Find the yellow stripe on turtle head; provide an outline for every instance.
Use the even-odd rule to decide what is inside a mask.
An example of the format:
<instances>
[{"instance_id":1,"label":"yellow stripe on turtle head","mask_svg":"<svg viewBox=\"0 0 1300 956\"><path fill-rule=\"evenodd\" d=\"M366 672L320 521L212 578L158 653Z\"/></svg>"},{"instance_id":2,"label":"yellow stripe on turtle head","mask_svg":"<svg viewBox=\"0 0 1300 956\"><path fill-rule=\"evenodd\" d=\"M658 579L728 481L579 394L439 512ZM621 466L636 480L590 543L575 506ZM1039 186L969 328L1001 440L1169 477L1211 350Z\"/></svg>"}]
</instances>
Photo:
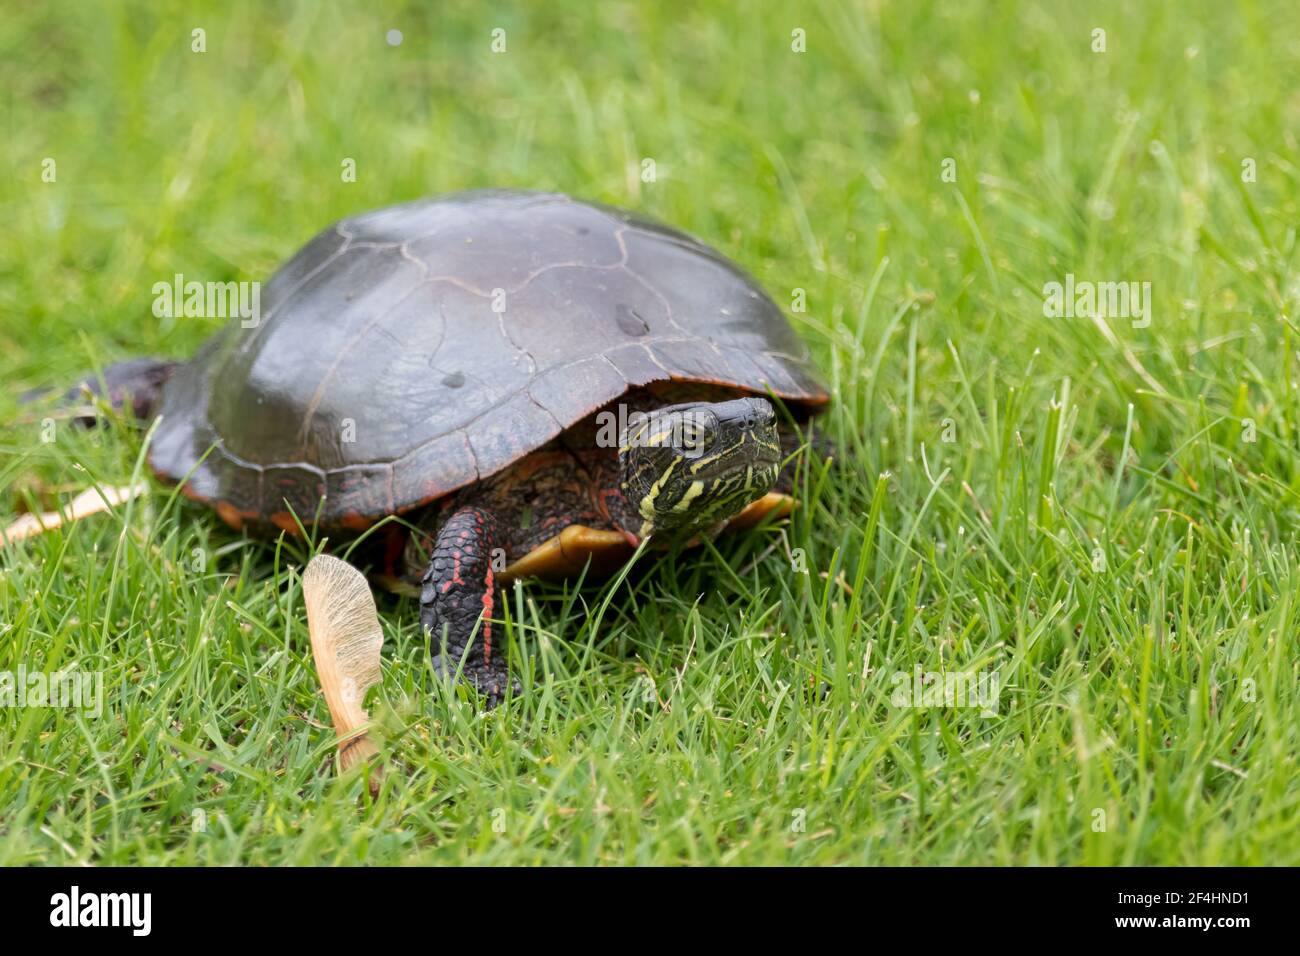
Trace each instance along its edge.
<instances>
[{"instance_id":1,"label":"yellow stripe on turtle head","mask_svg":"<svg viewBox=\"0 0 1300 956\"><path fill-rule=\"evenodd\" d=\"M642 517L648 520L652 519L654 515L654 503L661 491L665 482L671 477L682 459L674 458L666 469L654 482L649 490L638 504L638 510Z\"/></svg>"},{"instance_id":2,"label":"yellow stripe on turtle head","mask_svg":"<svg viewBox=\"0 0 1300 956\"><path fill-rule=\"evenodd\" d=\"M704 488L704 482L697 480L691 482L683 496L673 507L672 511L679 514L688 510L693 500L703 492Z\"/></svg>"}]
</instances>

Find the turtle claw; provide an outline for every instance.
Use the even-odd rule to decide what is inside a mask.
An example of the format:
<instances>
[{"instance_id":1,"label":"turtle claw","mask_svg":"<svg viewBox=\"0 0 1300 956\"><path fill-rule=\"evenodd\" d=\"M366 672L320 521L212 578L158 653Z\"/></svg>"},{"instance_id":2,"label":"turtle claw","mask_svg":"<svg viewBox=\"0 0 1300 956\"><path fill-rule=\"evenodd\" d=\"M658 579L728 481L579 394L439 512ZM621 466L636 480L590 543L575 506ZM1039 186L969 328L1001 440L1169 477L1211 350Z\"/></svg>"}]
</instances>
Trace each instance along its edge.
<instances>
[{"instance_id":1,"label":"turtle claw","mask_svg":"<svg viewBox=\"0 0 1300 956\"><path fill-rule=\"evenodd\" d=\"M459 660L452 659L445 655L438 654L433 657L432 664L436 674L445 679L459 677L485 698L487 708L492 709L499 705L507 695L507 691L513 696L518 697L522 695L522 688L518 681L512 677L504 666L495 663L489 664L472 661L466 661L462 670Z\"/></svg>"},{"instance_id":2,"label":"turtle claw","mask_svg":"<svg viewBox=\"0 0 1300 956\"><path fill-rule=\"evenodd\" d=\"M518 697L522 696L522 688L518 681L509 675L505 668L485 670L468 678L474 686L486 699L486 705L488 709L493 709L505 700L507 693L511 696Z\"/></svg>"}]
</instances>

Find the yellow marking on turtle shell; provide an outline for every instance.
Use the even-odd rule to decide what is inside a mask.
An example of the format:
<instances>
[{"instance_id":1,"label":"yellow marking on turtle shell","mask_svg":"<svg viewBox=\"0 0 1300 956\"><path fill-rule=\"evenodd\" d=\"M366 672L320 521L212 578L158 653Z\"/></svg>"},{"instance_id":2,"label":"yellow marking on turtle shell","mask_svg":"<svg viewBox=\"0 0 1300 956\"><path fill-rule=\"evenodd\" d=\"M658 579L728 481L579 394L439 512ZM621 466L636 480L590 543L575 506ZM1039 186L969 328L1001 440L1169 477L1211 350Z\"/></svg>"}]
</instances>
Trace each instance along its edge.
<instances>
[{"instance_id":1,"label":"yellow marking on turtle shell","mask_svg":"<svg viewBox=\"0 0 1300 956\"><path fill-rule=\"evenodd\" d=\"M503 585L516 579L533 577L554 580L575 577L587 568L588 579L601 578L613 573L629 559L634 549L622 533L572 524L496 574L496 580ZM725 533L731 533L749 529L767 519L776 520L788 516L798 504L791 496L778 492L771 492L749 505L727 523Z\"/></svg>"},{"instance_id":2,"label":"yellow marking on turtle shell","mask_svg":"<svg viewBox=\"0 0 1300 956\"><path fill-rule=\"evenodd\" d=\"M589 558L591 563L589 574L594 577L603 577L619 567L628 560L634 549L621 532L596 529L582 525L571 525L512 563L496 575L496 580L503 584L519 578L540 578L550 580L561 580L579 575L587 565Z\"/></svg>"},{"instance_id":3,"label":"yellow marking on turtle shell","mask_svg":"<svg viewBox=\"0 0 1300 956\"><path fill-rule=\"evenodd\" d=\"M729 533L746 530L755 526L767 519L776 520L789 516L797 505L796 499L786 494L773 491L751 503L728 522L726 530Z\"/></svg>"}]
</instances>

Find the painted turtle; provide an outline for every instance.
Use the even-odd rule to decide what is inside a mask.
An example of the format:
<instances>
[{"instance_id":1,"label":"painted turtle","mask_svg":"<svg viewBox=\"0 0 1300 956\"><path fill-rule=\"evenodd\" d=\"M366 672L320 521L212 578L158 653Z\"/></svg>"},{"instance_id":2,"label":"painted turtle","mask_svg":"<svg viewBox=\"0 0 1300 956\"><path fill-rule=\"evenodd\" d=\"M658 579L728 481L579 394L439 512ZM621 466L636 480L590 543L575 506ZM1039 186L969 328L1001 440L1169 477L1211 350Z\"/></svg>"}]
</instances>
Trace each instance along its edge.
<instances>
[{"instance_id":1,"label":"painted turtle","mask_svg":"<svg viewBox=\"0 0 1300 956\"><path fill-rule=\"evenodd\" d=\"M788 468L781 467L803 440L779 422L766 396L781 398L800 421L828 400L804 345L753 279L721 254L680 232L620 210L550 194L482 190L422 200L350 217L318 234L269 280L259 322L233 321L186 364L139 360L106 369L103 379L113 397L144 417L162 414L149 453L153 470L238 528L296 531L299 521L355 533L392 514L407 514L418 529L401 550L421 581L421 614L440 670L461 673L495 702L509 680L491 620L499 584L520 575L558 576L619 566L643 538L689 540L790 508Z\"/></svg>"}]
</instances>

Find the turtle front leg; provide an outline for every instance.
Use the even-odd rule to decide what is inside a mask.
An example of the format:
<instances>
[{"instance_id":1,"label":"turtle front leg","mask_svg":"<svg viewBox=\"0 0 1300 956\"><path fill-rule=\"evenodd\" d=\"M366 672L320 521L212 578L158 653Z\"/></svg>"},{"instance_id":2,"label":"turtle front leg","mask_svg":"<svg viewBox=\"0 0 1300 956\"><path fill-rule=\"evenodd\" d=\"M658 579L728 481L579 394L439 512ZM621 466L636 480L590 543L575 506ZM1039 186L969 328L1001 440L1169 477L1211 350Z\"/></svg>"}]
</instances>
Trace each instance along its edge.
<instances>
[{"instance_id":1,"label":"turtle front leg","mask_svg":"<svg viewBox=\"0 0 1300 956\"><path fill-rule=\"evenodd\" d=\"M493 556L500 556L505 541L495 515L482 507L464 506L455 511L439 530L432 555L421 582L421 621L428 634L435 671L445 676L459 673L488 699L489 707L502 701L508 685L518 692L518 685L510 677L505 664L505 638L492 621L497 604L497 589L494 579Z\"/></svg>"}]
</instances>

